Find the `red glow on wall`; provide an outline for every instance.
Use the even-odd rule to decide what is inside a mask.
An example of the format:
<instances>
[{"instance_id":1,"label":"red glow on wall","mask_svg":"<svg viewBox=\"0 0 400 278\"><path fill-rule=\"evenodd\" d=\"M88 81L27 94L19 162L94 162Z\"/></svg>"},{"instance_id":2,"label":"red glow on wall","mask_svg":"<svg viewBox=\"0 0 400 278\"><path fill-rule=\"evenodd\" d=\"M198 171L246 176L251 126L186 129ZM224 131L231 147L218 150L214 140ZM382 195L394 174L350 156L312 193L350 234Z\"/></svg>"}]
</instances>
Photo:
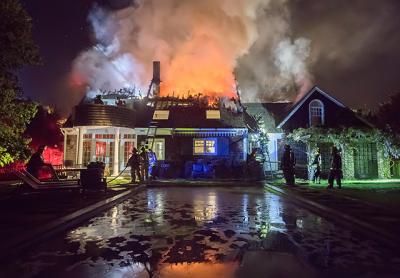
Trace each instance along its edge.
<instances>
[{"instance_id":1,"label":"red glow on wall","mask_svg":"<svg viewBox=\"0 0 400 278\"><path fill-rule=\"evenodd\" d=\"M98 157L105 156L106 154L106 142L96 142L96 153L95 151L96 157Z\"/></svg>"},{"instance_id":2,"label":"red glow on wall","mask_svg":"<svg viewBox=\"0 0 400 278\"><path fill-rule=\"evenodd\" d=\"M46 163L49 163L53 165L62 165L63 163L63 151L57 148L49 147L47 147L43 153L43 158Z\"/></svg>"}]
</instances>

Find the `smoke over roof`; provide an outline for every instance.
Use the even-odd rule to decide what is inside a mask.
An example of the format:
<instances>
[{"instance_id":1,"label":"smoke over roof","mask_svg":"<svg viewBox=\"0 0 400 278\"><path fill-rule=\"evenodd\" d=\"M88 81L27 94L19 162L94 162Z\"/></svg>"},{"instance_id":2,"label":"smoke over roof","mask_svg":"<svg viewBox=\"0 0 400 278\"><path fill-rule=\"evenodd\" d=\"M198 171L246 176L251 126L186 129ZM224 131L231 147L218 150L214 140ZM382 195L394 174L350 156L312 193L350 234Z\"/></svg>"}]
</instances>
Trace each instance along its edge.
<instances>
[{"instance_id":1,"label":"smoke over roof","mask_svg":"<svg viewBox=\"0 0 400 278\"><path fill-rule=\"evenodd\" d=\"M60 2L44 0L34 4L26 0L26 5L33 17L35 35L43 53L45 64L41 69L26 69L23 74L23 83L25 94L46 104L55 105L67 115L72 105L78 103L83 92L101 88L106 90L135 85L145 92L151 79L151 65L153 60L161 60L163 91L167 95L185 85L186 76L199 78L191 81L194 95L205 86L197 81L207 80L206 84L213 84L214 94L234 90L233 71L237 79L245 101L270 100L292 100L311 84L325 89L350 106L360 108L376 107L386 96L399 90L400 84L397 67L400 62L400 38L397 34L400 27L400 2L396 0L339 0L331 1L309 0L231 0L212 1L164 0L96 0ZM88 18L92 27L92 46L76 56L77 51L87 47L89 37L83 19ZM102 7L89 4L96 1L102 3ZM182 80L175 80L173 76L182 76ZM75 57L71 70L71 57ZM90 14L87 7L92 6ZM211 60L213 67L209 66Z\"/></svg>"},{"instance_id":2,"label":"smoke over roof","mask_svg":"<svg viewBox=\"0 0 400 278\"><path fill-rule=\"evenodd\" d=\"M243 93L242 97L247 101L277 97L283 99L288 97L287 92L295 92L299 89L309 89L311 76L308 71L306 62L310 51L310 41L305 38L298 38L291 36L290 17L287 0L206 0L198 1L184 0L142 1L121 10L110 12L95 6L89 16L96 40L96 45L80 54L74 62L73 73L92 90L110 90L136 86L145 91L151 76L151 60L160 60L162 67L162 94L186 95L192 93L198 93L216 96L235 96L235 75Z\"/></svg>"}]
</instances>

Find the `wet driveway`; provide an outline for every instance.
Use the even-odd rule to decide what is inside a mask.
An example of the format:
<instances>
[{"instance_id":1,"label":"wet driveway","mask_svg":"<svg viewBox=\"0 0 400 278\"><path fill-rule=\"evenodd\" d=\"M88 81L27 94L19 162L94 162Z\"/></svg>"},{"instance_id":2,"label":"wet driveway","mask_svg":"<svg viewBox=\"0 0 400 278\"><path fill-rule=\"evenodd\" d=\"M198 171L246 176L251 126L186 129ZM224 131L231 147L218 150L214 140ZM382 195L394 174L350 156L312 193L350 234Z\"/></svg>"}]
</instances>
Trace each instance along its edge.
<instances>
[{"instance_id":1,"label":"wet driveway","mask_svg":"<svg viewBox=\"0 0 400 278\"><path fill-rule=\"evenodd\" d=\"M397 277L400 272L400 259L396 254L396 250L389 250L377 242L363 238L357 234L342 228L261 188L192 188L173 187L148 189L82 225L36 247L11 264L2 267L2 277L191 277L352 277Z\"/></svg>"}]
</instances>

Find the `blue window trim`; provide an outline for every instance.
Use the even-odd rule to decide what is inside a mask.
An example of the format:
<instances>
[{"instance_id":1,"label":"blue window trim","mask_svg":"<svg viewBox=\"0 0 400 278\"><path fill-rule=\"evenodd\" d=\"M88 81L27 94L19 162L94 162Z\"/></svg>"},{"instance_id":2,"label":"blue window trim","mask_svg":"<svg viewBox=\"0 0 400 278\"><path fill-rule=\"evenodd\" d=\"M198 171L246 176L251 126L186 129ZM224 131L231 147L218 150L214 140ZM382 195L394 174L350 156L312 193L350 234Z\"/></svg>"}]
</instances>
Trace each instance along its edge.
<instances>
[{"instance_id":1,"label":"blue window trim","mask_svg":"<svg viewBox=\"0 0 400 278\"><path fill-rule=\"evenodd\" d=\"M218 155L218 147L217 149L218 143L218 139L216 138L193 138L193 155L201 155L214 156ZM203 153L195 153L195 142L196 140L200 140L204 141L204 148ZM206 146L205 141L214 141L215 145L214 144L215 150L215 152L213 153L207 153L205 152Z\"/></svg>"}]
</instances>

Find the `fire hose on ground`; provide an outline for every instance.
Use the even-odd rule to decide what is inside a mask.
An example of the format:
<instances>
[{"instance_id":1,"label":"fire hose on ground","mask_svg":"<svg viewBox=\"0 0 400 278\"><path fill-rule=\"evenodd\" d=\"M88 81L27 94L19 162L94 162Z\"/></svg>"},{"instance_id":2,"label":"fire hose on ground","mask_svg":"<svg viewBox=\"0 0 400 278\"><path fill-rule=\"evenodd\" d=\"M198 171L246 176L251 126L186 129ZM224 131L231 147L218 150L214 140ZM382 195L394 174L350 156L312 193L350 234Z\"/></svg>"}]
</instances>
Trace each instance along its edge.
<instances>
[{"instance_id":1,"label":"fire hose on ground","mask_svg":"<svg viewBox=\"0 0 400 278\"><path fill-rule=\"evenodd\" d=\"M114 178L109 181L107 181L107 184L115 180L126 170L128 166L124 166L126 167Z\"/></svg>"}]
</instances>

